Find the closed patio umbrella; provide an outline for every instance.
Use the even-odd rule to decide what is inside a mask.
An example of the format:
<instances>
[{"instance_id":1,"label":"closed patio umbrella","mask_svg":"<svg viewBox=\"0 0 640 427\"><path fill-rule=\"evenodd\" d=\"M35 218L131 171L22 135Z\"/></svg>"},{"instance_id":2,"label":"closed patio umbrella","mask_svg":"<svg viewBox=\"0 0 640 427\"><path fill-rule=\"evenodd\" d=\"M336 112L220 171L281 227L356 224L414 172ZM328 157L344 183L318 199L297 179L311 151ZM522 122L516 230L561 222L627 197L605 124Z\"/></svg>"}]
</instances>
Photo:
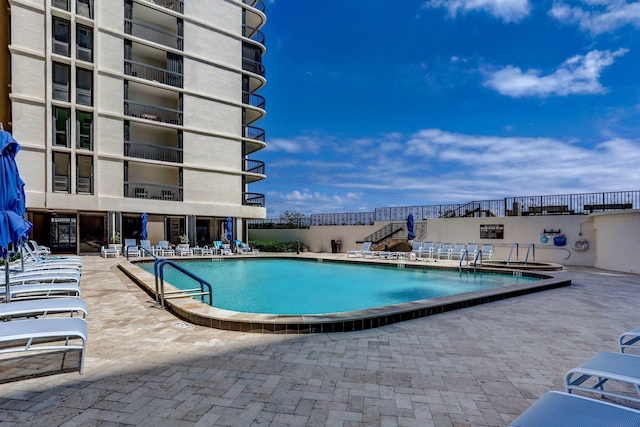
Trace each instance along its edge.
<instances>
[{"instance_id":1,"label":"closed patio umbrella","mask_svg":"<svg viewBox=\"0 0 640 427\"><path fill-rule=\"evenodd\" d=\"M0 165L0 256L5 262L5 275L6 297L5 302L10 302L9 258L17 252L18 247L26 242L32 224L24 218L26 208L24 190L24 183L20 178L15 160L16 153L20 150L20 146L10 133L0 129L0 148L1 152Z\"/></svg>"},{"instance_id":2,"label":"closed patio umbrella","mask_svg":"<svg viewBox=\"0 0 640 427\"><path fill-rule=\"evenodd\" d=\"M408 240L412 242L415 238L414 229L414 218L412 214L409 214L407 218L407 224Z\"/></svg>"},{"instance_id":3,"label":"closed patio umbrella","mask_svg":"<svg viewBox=\"0 0 640 427\"><path fill-rule=\"evenodd\" d=\"M231 242L233 235L232 231L233 221L231 217L228 217L226 221L226 237L229 242Z\"/></svg>"},{"instance_id":4,"label":"closed patio umbrella","mask_svg":"<svg viewBox=\"0 0 640 427\"><path fill-rule=\"evenodd\" d=\"M140 237L141 240L147 240L148 238L147 228L148 220L148 214L144 212L141 216L142 220L141 230Z\"/></svg>"}]
</instances>

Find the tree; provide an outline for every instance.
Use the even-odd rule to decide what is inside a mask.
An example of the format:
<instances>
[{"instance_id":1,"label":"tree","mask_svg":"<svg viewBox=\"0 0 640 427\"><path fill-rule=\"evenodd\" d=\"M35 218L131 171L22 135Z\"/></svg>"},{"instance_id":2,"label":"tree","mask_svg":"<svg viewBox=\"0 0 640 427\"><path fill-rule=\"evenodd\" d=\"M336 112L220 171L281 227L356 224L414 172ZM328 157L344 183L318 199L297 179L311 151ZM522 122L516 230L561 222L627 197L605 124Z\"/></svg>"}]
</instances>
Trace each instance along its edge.
<instances>
[{"instance_id":1,"label":"tree","mask_svg":"<svg viewBox=\"0 0 640 427\"><path fill-rule=\"evenodd\" d=\"M299 228L302 226L306 226L306 217L304 214L294 211L286 211L281 214L279 219L281 224L287 224L289 228Z\"/></svg>"}]
</instances>

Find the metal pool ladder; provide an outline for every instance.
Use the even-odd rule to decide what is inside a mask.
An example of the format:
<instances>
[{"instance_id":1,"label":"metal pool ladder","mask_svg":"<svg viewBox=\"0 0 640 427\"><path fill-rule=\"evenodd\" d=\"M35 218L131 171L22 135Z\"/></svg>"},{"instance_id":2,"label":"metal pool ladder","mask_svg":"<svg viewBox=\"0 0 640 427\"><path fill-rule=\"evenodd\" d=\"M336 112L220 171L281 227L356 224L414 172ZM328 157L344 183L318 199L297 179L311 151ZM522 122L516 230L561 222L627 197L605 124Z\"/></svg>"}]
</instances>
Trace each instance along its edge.
<instances>
[{"instance_id":1,"label":"metal pool ladder","mask_svg":"<svg viewBox=\"0 0 640 427\"><path fill-rule=\"evenodd\" d=\"M482 265L482 251L478 250L473 263L474 274L476 274L478 258L480 261L481 267ZM467 266L469 265L468 254L468 250L464 249L462 253L461 258L459 264L459 271L461 271L462 267L463 260L467 257Z\"/></svg>"},{"instance_id":2,"label":"metal pool ladder","mask_svg":"<svg viewBox=\"0 0 640 427\"><path fill-rule=\"evenodd\" d=\"M200 296L201 301L205 302L203 297L208 295L210 304L212 301L212 288L211 284L172 261L162 258L157 258L154 263L154 268L156 292L156 301L160 303L161 307L165 309L165 300L173 298L183 298ZM200 286L195 288L165 292L164 287L164 267L168 265L178 271L198 282ZM206 286L209 290L204 290Z\"/></svg>"},{"instance_id":3,"label":"metal pool ladder","mask_svg":"<svg viewBox=\"0 0 640 427\"><path fill-rule=\"evenodd\" d=\"M524 265L527 265L530 251L531 251L533 256L533 260L535 261L535 244L533 243L529 243L527 247L527 250L524 262ZM506 265L510 265L511 256L513 251L514 245L516 248L516 258L518 258L518 243L513 243L507 260Z\"/></svg>"}]
</instances>

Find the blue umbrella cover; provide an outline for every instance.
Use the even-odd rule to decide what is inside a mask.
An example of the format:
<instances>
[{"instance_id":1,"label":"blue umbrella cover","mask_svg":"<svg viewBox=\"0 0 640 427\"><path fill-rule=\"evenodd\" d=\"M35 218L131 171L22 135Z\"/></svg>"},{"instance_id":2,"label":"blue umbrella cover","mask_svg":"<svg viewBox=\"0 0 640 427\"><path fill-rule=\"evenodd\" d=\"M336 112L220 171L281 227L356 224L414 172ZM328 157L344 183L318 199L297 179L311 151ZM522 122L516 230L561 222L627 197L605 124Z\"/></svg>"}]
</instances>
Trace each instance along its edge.
<instances>
[{"instance_id":1,"label":"blue umbrella cover","mask_svg":"<svg viewBox=\"0 0 640 427\"><path fill-rule=\"evenodd\" d=\"M412 214L409 214L407 218L407 226L408 236L408 240L412 240L415 239L414 228L414 218Z\"/></svg>"},{"instance_id":2,"label":"blue umbrella cover","mask_svg":"<svg viewBox=\"0 0 640 427\"><path fill-rule=\"evenodd\" d=\"M148 238L147 228L148 220L148 214L146 213L141 214L142 222L140 237L141 240L147 240Z\"/></svg>"},{"instance_id":3,"label":"blue umbrella cover","mask_svg":"<svg viewBox=\"0 0 640 427\"><path fill-rule=\"evenodd\" d=\"M228 217L226 221L226 236L227 240L231 241L233 236L232 231L232 229L233 221L231 217Z\"/></svg>"}]
</instances>

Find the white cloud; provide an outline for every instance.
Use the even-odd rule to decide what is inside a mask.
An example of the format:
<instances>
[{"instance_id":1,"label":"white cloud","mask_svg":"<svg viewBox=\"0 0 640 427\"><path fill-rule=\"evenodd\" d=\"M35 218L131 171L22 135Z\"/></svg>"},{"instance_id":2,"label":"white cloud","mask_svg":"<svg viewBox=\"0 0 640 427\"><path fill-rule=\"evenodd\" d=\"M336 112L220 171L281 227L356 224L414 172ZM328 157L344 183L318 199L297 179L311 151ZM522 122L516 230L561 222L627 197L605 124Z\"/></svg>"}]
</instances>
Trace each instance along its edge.
<instances>
[{"instance_id":1,"label":"white cloud","mask_svg":"<svg viewBox=\"0 0 640 427\"><path fill-rule=\"evenodd\" d=\"M629 49L621 48L614 52L594 50L585 55L577 55L564 61L553 74L544 75L538 70L528 70L524 72L519 68L510 65L500 70L487 73L487 78L484 85L504 95L514 97L535 96L539 97L558 96L565 96L573 94L601 94L607 91L599 82L600 74L604 68L613 64L616 57L624 55Z\"/></svg>"},{"instance_id":2,"label":"white cloud","mask_svg":"<svg viewBox=\"0 0 640 427\"><path fill-rule=\"evenodd\" d=\"M611 136L592 146L586 146L579 141L540 137L497 136L462 134L430 127L408 135L389 135L368 139L366 149L350 140L324 146L322 158L313 155L299 164L278 165L267 162L269 174L286 177L276 183L267 181L263 184L271 188L277 184L278 191L267 192L268 217L274 217L287 210L294 210L309 215L313 213L338 213L372 211L375 207L426 205L446 203L464 203L474 200L493 200L511 196L583 193L601 191L618 191L640 188L640 139L628 139ZM379 149L390 142L402 148L395 152L383 152ZM344 162L335 162L337 158L348 159L352 167L346 167ZM620 181L620 171L624 171L625 181ZM306 161L313 161L314 166L310 167ZM303 153L295 156L304 157L308 155Z\"/></svg>"},{"instance_id":3,"label":"white cloud","mask_svg":"<svg viewBox=\"0 0 640 427\"><path fill-rule=\"evenodd\" d=\"M570 6L562 2L555 3L549 12L549 15L561 22L567 24L577 24L582 30L587 31L594 35L613 31L627 25L632 25L636 28L640 28L640 2L636 2L628 3L622 0L590 0L582 2L588 7Z\"/></svg>"},{"instance_id":4,"label":"white cloud","mask_svg":"<svg viewBox=\"0 0 640 427\"><path fill-rule=\"evenodd\" d=\"M274 151L283 151L289 153L311 152L316 153L319 149L322 142L308 136L299 136L299 137L292 139L273 138L268 141L267 150Z\"/></svg>"},{"instance_id":5,"label":"white cloud","mask_svg":"<svg viewBox=\"0 0 640 427\"><path fill-rule=\"evenodd\" d=\"M528 0L429 0L423 4L423 7L430 7L434 8L441 7L448 9L449 14L454 18L459 12L478 11L484 11L505 22L517 22L529 15L531 8Z\"/></svg>"}]
</instances>

